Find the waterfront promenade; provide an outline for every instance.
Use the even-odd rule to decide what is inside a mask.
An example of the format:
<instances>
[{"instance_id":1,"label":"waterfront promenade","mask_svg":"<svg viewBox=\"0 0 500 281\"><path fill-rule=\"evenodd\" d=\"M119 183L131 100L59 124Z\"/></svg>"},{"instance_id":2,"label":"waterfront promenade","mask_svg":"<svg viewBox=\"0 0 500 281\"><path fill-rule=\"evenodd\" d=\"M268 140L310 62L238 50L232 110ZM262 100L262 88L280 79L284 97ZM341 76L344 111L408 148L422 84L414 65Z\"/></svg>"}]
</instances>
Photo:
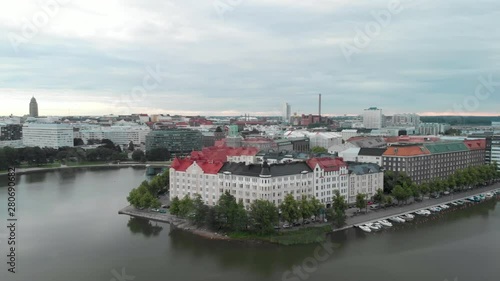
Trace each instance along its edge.
<instances>
[{"instance_id":1,"label":"waterfront promenade","mask_svg":"<svg viewBox=\"0 0 500 281\"><path fill-rule=\"evenodd\" d=\"M427 209L431 207L452 202L458 200L462 200L466 198L500 188L500 183L495 183L493 185L475 189L469 191L451 194L446 196L443 196L437 199L429 198L431 199L425 199L421 202L414 202L410 204L387 208L388 209L369 210L368 213L352 216L357 209L349 209L346 213L348 217L346 222L347 224L345 228L334 230L338 231L358 225L372 222L403 214L417 211L421 209Z\"/></svg>"}]
</instances>

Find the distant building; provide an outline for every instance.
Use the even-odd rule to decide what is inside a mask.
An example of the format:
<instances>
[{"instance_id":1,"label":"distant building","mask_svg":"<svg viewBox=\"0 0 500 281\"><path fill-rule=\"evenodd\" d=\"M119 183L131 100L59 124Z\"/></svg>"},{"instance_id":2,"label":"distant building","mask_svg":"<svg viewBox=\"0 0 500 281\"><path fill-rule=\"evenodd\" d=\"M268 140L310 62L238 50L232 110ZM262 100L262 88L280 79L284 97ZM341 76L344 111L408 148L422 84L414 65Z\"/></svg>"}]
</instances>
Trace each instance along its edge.
<instances>
[{"instance_id":1,"label":"distant building","mask_svg":"<svg viewBox=\"0 0 500 281\"><path fill-rule=\"evenodd\" d=\"M420 116L416 114L406 113L404 114L394 114L394 115L390 117L390 125L393 126L412 126L417 127L420 123Z\"/></svg>"},{"instance_id":2,"label":"distant building","mask_svg":"<svg viewBox=\"0 0 500 281\"><path fill-rule=\"evenodd\" d=\"M417 131L419 135L437 135L444 134L447 130L451 129L451 125L447 124L437 123L422 123L418 125Z\"/></svg>"},{"instance_id":3,"label":"distant building","mask_svg":"<svg viewBox=\"0 0 500 281\"><path fill-rule=\"evenodd\" d=\"M75 130L74 137L76 138L80 138L86 143L91 139L97 140L108 139L114 143L118 145L127 145L131 142L136 145L144 144L146 140L146 136L151 132L150 128L146 126L113 126L109 127L95 126L89 126L80 128Z\"/></svg>"},{"instance_id":4,"label":"distant building","mask_svg":"<svg viewBox=\"0 0 500 281\"><path fill-rule=\"evenodd\" d=\"M29 105L29 115L32 117L37 117L39 116L38 109L38 105L36 100L33 96L32 98Z\"/></svg>"},{"instance_id":5,"label":"distant building","mask_svg":"<svg viewBox=\"0 0 500 281\"><path fill-rule=\"evenodd\" d=\"M10 124L0 123L0 141L10 141L21 140L22 138L22 125L18 124Z\"/></svg>"},{"instance_id":6,"label":"distant building","mask_svg":"<svg viewBox=\"0 0 500 281\"><path fill-rule=\"evenodd\" d=\"M310 142L310 146L313 147L317 147L315 146L321 147L327 149L335 145L339 145L343 143L342 137L340 134L332 132L319 132L315 133L311 133L309 136Z\"/></svg>"},{"instance_id":7,"label":"distant building","mask_svg":"<svg viewBox=\"0 0 500 281\"><path fill-rule=\"evenodd\" d=\"M192 151L202 150L202 133L198 131L186 129L173 129L171 130L165 130L151 131L146 137L146 151L156 148L167 148L170 153L175 156L178 155L184 155L188 154Z\"/></svg>"},{"instance_id":8,"label":"distant building","mask_svg":"<svg viewBox=\"0 0 500 281\"><path fill-rule=\"evenodd\" d=\"M290 122L291 114L291 108L290 104L286 103L284 103L283 108L283 121L284 123L288 123Z\"/></svg>"},{"instance_id":9,"label":"distant building","mask_svg":"<svg viewBox=\"0 0 500 281\"><path fill-rule=\"evenodd\" d=\"M381 129L383 126L383 118L382 109L378 109L377 107L370 107L372 108L365 109L363 115L363 122L364 128L371 129Z\"/></svg>"},{"instance_id":10,"label":"distant building","mask_svg":"<svg viewBox=\"0 0 500 281\"><path fill-rule=\"evenodd\" d=\"M24 124L22 133L23 137L23 145L30 147L47 147L51 148L70 147L74 146L73 138L74 140L73 127L66 124L44 124L33 123L29 124Z\"/></svg>"}]
</instances>

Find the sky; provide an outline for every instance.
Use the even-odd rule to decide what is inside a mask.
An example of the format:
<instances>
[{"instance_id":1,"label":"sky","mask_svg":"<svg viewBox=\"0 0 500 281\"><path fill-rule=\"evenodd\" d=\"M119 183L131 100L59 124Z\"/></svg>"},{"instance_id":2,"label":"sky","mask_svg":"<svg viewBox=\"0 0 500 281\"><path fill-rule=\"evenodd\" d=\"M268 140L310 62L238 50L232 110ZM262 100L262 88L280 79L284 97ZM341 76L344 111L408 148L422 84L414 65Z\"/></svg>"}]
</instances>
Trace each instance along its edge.
<instances>
[{"instance_id":1,"label":"sky","mask_svg":"<svg viewBox=\"0 0 500 281\"><path fill-rule=\"evenodd\" d=\"M36 96L40 115L91 115L136 113L198 115L281 115L285 101L291 105L292 114L316 114L318 110L318 93L322 94L322 113L329 115L361 114L366 107L381 107L386 115L409 112L424 115L499 115L500 93L500 0L362 0L181 0L18 0L0 1L0 115L27 115L30 98Z\"/></svg>"}]
</instances>

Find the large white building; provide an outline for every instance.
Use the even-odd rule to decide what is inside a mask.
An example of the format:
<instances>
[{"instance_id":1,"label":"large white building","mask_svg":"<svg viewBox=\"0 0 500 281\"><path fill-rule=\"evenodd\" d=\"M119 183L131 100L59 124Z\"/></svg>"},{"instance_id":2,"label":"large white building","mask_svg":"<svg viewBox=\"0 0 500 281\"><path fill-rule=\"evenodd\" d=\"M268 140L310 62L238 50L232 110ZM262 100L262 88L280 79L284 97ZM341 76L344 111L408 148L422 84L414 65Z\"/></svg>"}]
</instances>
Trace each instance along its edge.
<instances>
[{"instance_id":1,"label":"large white building","mask_svg":"<svg viewBox=\"0 0 500 281\"><path fill-rule=\"evenodd\" d=\"M235 197L237 201L241 199L247 208L254 201L260 199L268 200L277 206L282 203L286 195L292 194L297 201L304 196L308 198L314 197L320 200L326 207L330 207L335 191L339 191L342 196L348 201L349 191L349 172L347 164L340 159L326 158L314 158L304 162L300 162L281 164L269 164L265 162L261 164L251 164L228 162L224 163L217 161L185 159L174 159L170 171L170 195L171 199L176 197L181 198L187 195L193 197L198 193L206 204L211 206L216 205L221 195L227 191Z\"/></svg>"},{"instance_id":2,"label":"large white building","mask_svg":"<svg viewBox=\"0 0 500 281\"><path fill-rule=\"evenodd\" d=\"M113 126L109 127L93 126L88 126L80 128L80 130L75 132L74 135L75 138L80 138L86 143L90 139L109 139L114 143L118 145L127 145L132 141L135 145L139 145L146 142L146 137L152 130L147 126L136 126Z\"/></svg>"},{"instance_id":3,"label":"large white building","mask_svg":"<svg viewBox=\"0 0 500 281\"><path fill-rule=\"evenodd\" d=\"M420 123L420 116L416 114L410 113L406 113L402 114L394 114L391 119L391 126L408 126L417 127Z\"/></svg>"},{"instance_id":4,"label":"large white building","mask_svg":"<svg viewBox=\"0 0 500 281\"><path fill-rule=\"evenodd\" d=\"M370 107L372 108L365 109L363 113L363 124L365 128L370 129L381 129L383 126L383 122L384 118L382 113L382 109L379 109L375 107Z\"/></svg>"},{"instance_id":5,"label":"large white building","mask_svg":"<svg viewBox=\"0 0 500 281\"><path fill-rule=\"evenodd\" d=\"M321 147L327 149L335 145L339 145L343 143L342 137L340 134L332 132L316 132L314 133L309 133L310 145L311 148L316 146Z\"/></svg>"},{"instance_id":6,"label":"large white building","mask_svg":"<svg viewBox=\"0 0 500 281\"><path fill-rule=\"evenodd\" d=\"M36 147L34 146L43 147L57 148L64 147L74 147L73 137L74 139L73 127L69 125L65 124L51 124L33 123L23 125L23 145L29 147Z\"/></svg>"}]
</instances>

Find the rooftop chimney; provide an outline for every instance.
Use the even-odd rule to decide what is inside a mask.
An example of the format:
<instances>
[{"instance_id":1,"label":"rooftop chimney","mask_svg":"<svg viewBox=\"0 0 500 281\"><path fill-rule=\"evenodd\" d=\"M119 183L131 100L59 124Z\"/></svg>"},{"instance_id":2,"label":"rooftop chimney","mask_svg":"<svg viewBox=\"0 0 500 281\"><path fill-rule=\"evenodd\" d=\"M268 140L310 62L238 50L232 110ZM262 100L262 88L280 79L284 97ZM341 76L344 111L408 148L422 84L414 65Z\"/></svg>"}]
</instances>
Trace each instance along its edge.
<instances>
[{"instance_id":1,"label":"rooftop chimney","mask_svg":"<svg viewBox=\"0 0 500 281\"><path fill-rule=\"evenodd\" d=\"M321 122L321 94L319 94L319 112L320 124Z\"/></svg>"}]
</instances>

